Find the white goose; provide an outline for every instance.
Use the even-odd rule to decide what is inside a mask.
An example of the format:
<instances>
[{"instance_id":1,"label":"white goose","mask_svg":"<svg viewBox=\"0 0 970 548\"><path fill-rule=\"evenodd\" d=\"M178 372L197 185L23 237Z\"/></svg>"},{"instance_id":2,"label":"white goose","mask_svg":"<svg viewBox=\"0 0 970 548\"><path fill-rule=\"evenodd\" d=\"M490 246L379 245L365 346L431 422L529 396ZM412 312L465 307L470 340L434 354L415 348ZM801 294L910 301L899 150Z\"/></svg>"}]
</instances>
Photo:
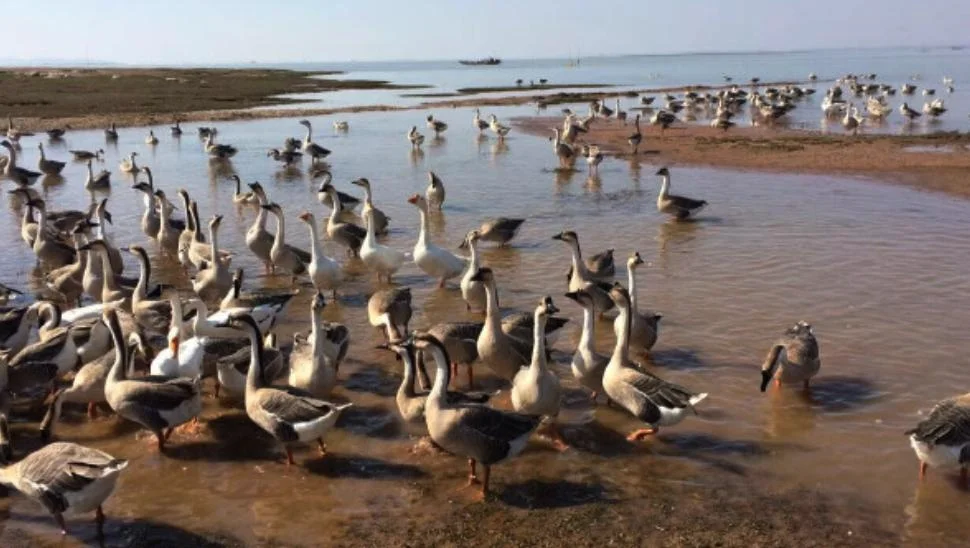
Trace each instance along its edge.
<instances>
[{"instance_id":1,"label":"white goose","mask_svg":"<svg viewBox=\"0 0 970 548\"><path fill-rule=\"evenodd\" d=\"M472 230L467 234L465 239L460 247L468 249L470 254L468 264L460 282L462 297L466 304L467 311L484 311L487 303L485 288L483 283L471 280L482 265L478 253L477 244L480 240L480 233L476 230Z\"/></svg>"},{"instance_id":2,"label":"white goose","mask_svg":"<svg viewBox=\"0 0 970 548\"><path fill-rule=\"evenodd\" d=\"M511 128L503 125L498 121L497 117L493 114L494 115L490 115L489 124L490 129L501 139L503 139L509 133Z\"/></svg>"},{"instance_id":3,"label":"white goose","mask_svg":"<svg viewBox=\"0 0 970 548\"><path fill-rule=\"evenodd\" d=\"M407 258L404 253L378 242L376 236L373 210L365 210L363 217L366 228L366 235L360 249L360 257L367 267L376 272L379 284L383 278L390 284L393 275L399 269Z\"/></svg>"},{"instance_id":4,"label":"white goose","mask_svg":"<svg viewBox=\"0 0 970 548\"><path fill-rule=\"evenodd\" d=\"M314 216L310 212L304 211L298 218L307 225L310 232L311 246L311 259L307 266L307 271L313 285L317 292L331 291L334 298L336 298L337 290L343 283L343 275L340 264L335 260L324 253L322 244L318 234L318 228Z\"/></svg>"},{"instance_id":5,"label":"white goose","mask_svg":"<svg viewBox=\"0 0 970 548\"><path fill-rule=\"evenodd\" d=\"M123 172L127 173L136 174L140 172L140 169L136 162L136 156L139 154L136 152L132 152L122 160L119 165L119 169Z\"/></svg>"},{"instance_id":6,"label":"white goose","mask_svg":"<svg viewBox=\"0 0 970 548\"><path fill-rule=\"evenodd\" d=\"M204 352L202 341L197 337L188 337L189 331L183 320L183 313L181 300L177 293L173 291L170 296L172 312L172 320L168 335L168 347L159 352L150 364L150 371L151 375L192 378L201 375Z\"/></svg>"},{"instance_id":7,"label":"white goose","mask_svg":"<svg viewBox=\"0 0 970 548\"><path fill-rule=\"evenodd\" d=\"M153 130L150 130L148 135L145 140L145 144L152 146L156 145L159 143L159 139L154 134Z\"/></svg>"},{"instance_id":8,"label":"white goose","mask_svg":"<svg viewBox=\"0 0 970 548\"><path fill-rule=\"evenodd\" d=\"M418 240L414 247L413 256L415 264L428 275L439 280L439 287L444 287L447 279L461 275L465 268L466 260L453 254L449 251L430 242L428 236L429 225L428 216L428 204L426 198L414 193L407 201L419 209L421 221L421 227Z\"/></svg>"}]
</instances>

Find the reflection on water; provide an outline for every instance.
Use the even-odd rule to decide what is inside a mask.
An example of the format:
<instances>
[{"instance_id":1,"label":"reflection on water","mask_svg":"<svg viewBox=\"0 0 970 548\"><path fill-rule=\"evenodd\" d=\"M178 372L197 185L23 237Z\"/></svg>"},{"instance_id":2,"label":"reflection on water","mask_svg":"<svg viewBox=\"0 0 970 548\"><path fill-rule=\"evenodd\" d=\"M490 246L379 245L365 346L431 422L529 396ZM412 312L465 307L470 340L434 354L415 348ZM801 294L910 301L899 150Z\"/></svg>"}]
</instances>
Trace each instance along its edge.
<instances>
[{"instance_id":1,"label":"reflection on water","mask_svg":"<svg viewBox=\"0 0 970 548\"><path fill-rule=\"evenodd\" d=\"M590 410L567 370L580 325L579 307L563 304L568 252L549 237L567 227L578 231L586 255L614 247L619 259L638 249L647 263L638 272L640 306L664 313L660 341L644 366L670 380L711 394L692 419L635 448L623 440L637 423L616 408L595 407L592 422L563 429L576 450L559 456L537 441L516 461L495 468L499 505L561 504L541 491L548 488L579 506L603 499L604 484L615 507L642 503L643 489L668 480L716 487L734 477L787 491L803 488L859 497L884 520L919 543L959 542L966 538L967 497L936 472L914 497L916 462L902 433L934 402L962 389L970 351L964 329L970 322L970 204L945 196L855 179L675 168L679 188L711 204L695 222L673 222L655 211L657 164L606 159L598 177L557 169L547 140L517 135L512 147L479 135L470 122L474 112L458 109L447 112L448 144L432 151L412 150L403 135L410 126L422 123L420 112L366 113L348 116L350 131L317 137L334 153L328 160L338 189L361 196L348 181L364 176L373 182L375 204L392 219L385 244L410 252L418 236L418 212L405 198L425 191L429 167L441 176L448 191L444 210L428 217L432 240L451 250L487 217L527 218L512 248L482 247L483 262L496 270L504 310L530 310L540 295L550 294L571 321L553 349L554 369L562 375L570 413ZM176 434L172 456L161 457L126 423L110 417L87 422L81 409L67 407L59 438L83 441L132 461L108 507L109 530L138 540L142 518L169 525L168 538L230 538L245 543L305 544L307 538L338 538L363 516L396 516L407 506L422 520L443 520L465 467L455 459L432 452L413 453L417 430L397 423L392 397L402 365L374 346L380 337L365 319L366 298L375 288L373 275L327 240L323 250L343 262L348 283L324 312L325 319L346 323L353 339L334 399L354 401L355 408L327 440L332 455L320 461L312 447L298 451L296 468L279 466L280 448L245 418L237 402L206 398L201 435ZM283 119L220 124L220 141L240 148L232 162L211 162L192 139L176 151L162 135L152 167L156 185L171 196L183 186L199 201L202 217L226 213L219 245L235 252L232 265L246 268L246 288L290 286L286 276L266 276L243 242L257 210L233 205L231 175L264 182L268 195L285 209L287 242L307 250L309 233L295 218L305 208L324 224L327 215L304 168L282 171L264 152L296 129L296 121ZM801 319L813 322L820 340L823 367L808 396L796 391L758 392L759 364L772 341L788 324ZM128 188L134 180L117 173L108 203L116 222L106 228L118 245L148 244L159 281L187 287L188 279L175 260L161 259L140 232L141 195ZM410 262L394 279L413 288L416 329L443 321L481 321L481 315L466 312L455 281L441 291ZM0 222L5 260L0 262L0 280L16 287L42 288L33 256L20 239L23 198L10 194ZM123 130L118 147L105 146L101 131L68 133L65 148L107 150L106 166L116 168L120 151L144 151L144 130ZM70 162L61 183L43 189L54 209L85 209L92 199L83 189L85 165ZM33 531L36 508L20 497L2 499L7 531ZM281 341L306 328L311 293L304 282L279 330ZM602 353L613 349L612 322L599 321L595 343ZM36 416L14 428L16 436L36 444ZM479 365L474 374L484 387L501 384ZM38 518L36 536L52 538L49 522ZM525 111L496 108L502 120ZM627 280L621 260L616 279ZM306 508L330 508L332 512L306 512Z\"/></svg>"}]
</instances>

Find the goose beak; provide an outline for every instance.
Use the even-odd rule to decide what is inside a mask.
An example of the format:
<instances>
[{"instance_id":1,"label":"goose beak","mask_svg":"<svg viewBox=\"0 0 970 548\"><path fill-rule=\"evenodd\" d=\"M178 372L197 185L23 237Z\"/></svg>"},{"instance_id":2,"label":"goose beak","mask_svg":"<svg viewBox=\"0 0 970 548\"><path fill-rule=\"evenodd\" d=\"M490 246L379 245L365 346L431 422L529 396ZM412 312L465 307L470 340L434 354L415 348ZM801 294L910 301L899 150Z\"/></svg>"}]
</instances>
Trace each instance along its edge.
<instances>
[{"instance_id":1,"label":"goose beak","mask_svg":"<svg viewBox=\"0 0 970 548\"><path fill-rule=\"evenodd\" d=\"M568 292L564 294L565 297L577 302L578 302L579 297L579 293L577 292Z\"/></svg>"},{"instance_id":2,"label":"goose beak","mask_svg":"<svg viewBox=\"0 0 970 548\"><path fill-rule=\"evenodd\" d=\"M765 392L773 377L772 371L764 370L766 371L762 371L762 380L760 390L761 392Z\"/></svg>"},{"instance_id":3,"label":"goose beak","mask_svg":"<svg viewBox=\"0 0 970 548\"><path fill-rule=\"evenodd\" d=\"M413 204L417 204L419 197L417 194L413 195L407 199L408 203Z\"/></svg>"},{"instance_id":4,"label":"goose beak","mask_svg":"<svg viewBox=\"0 0 970 548\"><path fill-rule=\"evenodd\" d=\"M113 225L113 219L111 213L107 211L105 211L105 215L104 213L105 218L108 222L109 223Z\"/></svg>"},{"instance_id":5,"label":"goose beak","mask_svg":"<svg viewBox=\"0 0 970 548\"><path fill-rule=\"evenodd\" d=\"M468 248L468 240L466 239L459 244L458 249L462 249L463 250Z\"/></svg>"},{"instance_id":6,"label":"goose beak","mask_svg":"<svg viewBox=\"0 0 970 548\"><path fill-rule=\"evenodd\" d=\"M560 309L553 304L551 304L547 306L547 313L551 314L555 314L561 311L560 310Z\"/></svg>"},{"instance_id":7,"label":"goose beak","mask_svg":"<svg viewBox=\"0 0 970 548\"><path fill-rule=\"evenodd\" d=\"M552 239L555 240L563 241L564 238L563 237L562 233L560 233L553 236Z\"/></svg>"}]
</instances>

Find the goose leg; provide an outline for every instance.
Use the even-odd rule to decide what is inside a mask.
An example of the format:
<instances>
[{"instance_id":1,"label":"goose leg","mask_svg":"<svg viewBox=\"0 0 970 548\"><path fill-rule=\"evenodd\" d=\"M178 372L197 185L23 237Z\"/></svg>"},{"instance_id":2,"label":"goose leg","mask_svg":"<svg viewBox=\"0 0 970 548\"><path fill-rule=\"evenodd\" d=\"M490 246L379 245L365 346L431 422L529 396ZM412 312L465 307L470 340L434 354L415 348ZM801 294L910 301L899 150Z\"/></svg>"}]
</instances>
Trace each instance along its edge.
<instances>
[{"instance_id":1,"label":"goose leg","mask_svg":"<svg viewBox=\"0 0 970 548\"><path fill-rule=\"evenodd\" d=\"M643 439L648 436L655 435L659 429L655 428L650 428L646 429L640 429L633 432L627 436L627 440L632 442L639 441Z\"/></svg>"},{"instance_id":2,"label":"goose leg","mask_svg":"<svg viewBox=\"0 0 970 548\"><path fill-rule=\"evenodd\" d=\"M326 446L322 438L318 438L317 442L318 444L318 449L321 457L325 456L327 455Z\"/></svg>"},{"instance_id":3,"label":"goose leg","mask_svg":"<svg viewBox=\"0 0 970 548\"><path fill-rule=\"evenodd\" d=\"M97 418L98 416L97 406L95 402L88 402L87 412L89 419L93 420Z\"/></svg>"},{"instance_id":4,"label":"goose leg","mask_svg":"<svg viewBox=\"0 0 970 548\"><path fill-rule=\"evenodd\" d=\"M962 466L960 475L961 479L961 487L965 489L967 486L968 474L968 470L966 466Z\"/></svg>"},{"instance_id":5,"label":"goose leg","mask_svg":"<svg viewBox=\"0 0 970 548\"><path fill-rule=\"evenodd\" d=\"M486 500L489 495L490 465L483 465L483 473L481 493L482 500Z\"/></svg>"},{"instance_id":6,"label":"goose leg","mask_svg":"<svg viewBox=\"0 0 970 548\"><path fill-rule=\"evenodd\" d=\"M553 445L558 451L562 452L568 450L570 447L563 437L558 425L554 422L549 422L548 433L553 443Z\"/></svg>"},{"instance_id":7,"label":"goose leg","mask_svg":"<svg viewBox=\"0 0 970 548\"><path fill-rule=\"evenodd\" d=\"M67 531L66 524L63 517L62 513L57 512L53 514L58 525L61 529L61 534L66 537Z\"/></svg>"},{"instance_id":8,"label":"goose leg","mask_svg":"<svg viewBox=\"0 0 970 548\"><path fill-rule=\"evenodd\" d=\"M919 467L919 479L921 482L925 480L926 472L928 467L926 462L921 461Z\"/></svg>"},{"instance_id":9,"label":"goose leg","mask_svg":"<svg viewBox=\"0 0 970 548\"><path fill-rule=\"evenodd\" d=\"M295 465L295 462L293 457L291 448L287 446L285 450L287 457L287 463L286 461L287 466Z\"/></svg>"},{"instance_id":10,"label":"goose leg","mask_svg":"<svg viewBox=\"0 0 970 548\"><path fill-rule=\"evenodd\" d=\"M474 377L473 368L471 364L470 364L466 367L468 367L468 380L469 388L470 390L474 388Z\"/></svg>"},{"instance_id":11,"label":"goose leg","mask_svg":"<svg viewBox=\"0 0 970 548\"><path fill-rule=\"evenodd\" d=\"M99 538L103 538L104 534L104 528L105 516L101 505L99 505L96 510L96 519L97 533Z\"/></svg>"},{"instance_id":12,"label":"goose leg","mask_svg":"<svg viewBox=\"0 0 970 548\"><path fill-rule=\"evenodd\" d=\"M479 479L477 476L476 465L476 461L473 459L468 459L469 473L468 478L468 482L465 487L480 483Z\"/></svg>"}]
</instances>

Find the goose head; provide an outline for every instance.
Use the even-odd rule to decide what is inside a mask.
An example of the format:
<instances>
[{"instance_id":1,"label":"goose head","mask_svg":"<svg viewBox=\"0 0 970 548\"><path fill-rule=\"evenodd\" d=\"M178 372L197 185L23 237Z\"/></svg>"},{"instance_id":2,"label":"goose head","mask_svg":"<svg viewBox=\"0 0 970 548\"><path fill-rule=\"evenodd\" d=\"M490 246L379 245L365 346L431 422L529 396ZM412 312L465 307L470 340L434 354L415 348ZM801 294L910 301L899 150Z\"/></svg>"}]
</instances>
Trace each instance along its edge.
<instances>
[{"instance_id":1,"label":"goose head","mask_svg":"<svg viewBox=\"0 0 970 548\"><path fill-rule=\"evenodd\" d=\"M221 215L213 215L209 223L209 226L212 231L216 231L220 227L223 216Z\"/></svg>"},{"instance_id":2,"label":"goose head","mask_svg":"<svg viewBox=\"0 0 970 548\"><path fill-rule=\"evenodd\" d=\"M480 240L481 236L480 232L477 230L472 230L467 233L465 238L459 246L459 249L467 249L475 244Z\"/></svg>"},{"instance_id":3,"label":"goose head","mask_svg":"<svg viewBox=\"0 0 970 548\"><path fill-rule=\"evenodd\" d=\"M270 202L272 203L266 204L261 206L261 208L277 215L282 215L282 209L280 205L274 202Z\"/></svg>"},{"instance_id":4,"label":"goose head","mask_svg":"<svg viewBox=\"0 0 970 548\"><path fill-rule=\"evenodd\" d=\"M594 302L592 297L588 291L582 289L578 291L565 293L564 296L577 303L585 308L592 308Z\"/></svg>"},{"instance_id":5,"label":"goose head","mask_svg":"<svg viewBox=\"0 0 970 548\"><path fill-rule=\"evenodd\" d=\"M414 361L414 354L416 346L413 336L404 339L391 341L374 346L376 349L387 350L395 353L398 360L400 361L406 359L410 360L412 364Z\"/></svg>"},{"instance_id":6,"label":"goose head","mask_svg":"<svg viewBox=\"0 0 970 548\"><path fill-rule=\"evenodd\" d=\"M472 276L470 279L473 281L487 283L494 283L494 274L491 268L485 267L478 269Z\"/></svg>"},{"instance_id":7,"label":"goose head","mask_svg":"<svg viewBox=\"0 0 970 548\"><path fill-rule=\"evenodd\" d=\"M443 184L442 180L432 171L429 171L428 174L429 181L429 185L435 188L440 188Z\"/></svg>"},{"instance_id":8,"label":"goose head","mask_svg":"<svg viewBox=\"0 0 970 548\"><path fill-rule=\"evenodd\" d=\"M153 193L151 188L147 182L142 181L134 184L131 188L145 193L152 196Z\"/></svg>"},{"instance_id":9,"label":"goose head","mask_svg":"<svg viewBox=\"0 0 970 548\"><path fill-rule=\"evenodd\" d=\"M298 217L301 221L311 226L315 224L314 215L308 211L303 211Z\"/></svg>"},{"instance_id":10,"label":"goose head","mask_svg":"<svg viewBox=\"0 0 970 548\"><path fill-rule=\"evenodd\" d=\"M670 175L669 171L667 167L661 167L656 173L656 175L662 177L666 177Z\"/></svg>"},{"instance_id":11,"label":"goose head","mask_svg":"<svg viewBox=\"0 0 970 548\"><path fill-rule=\"evenodd\" d=\"M547 317L560 311L554 304L551 296L546 295L541 298L536 310L537 316L543 317Z\"/></svg>"},{"instance_id":12,"label":"goose head","mask_svg":"<svg viewBox=\"0 0 970 548\"><path fill-rule=\"evenodd\" d=\"M352 181L351 180L351 184L367 189L370 189L370 184L368 179L366 178L359 178L359 179Z\"/></svg>"},{"instance_id":13,"label":"goose head","mask_svg":"<svg viewBox=\"0 0 970 548\"><path fill-rule=\"evenodd\" d=\"M445 346L439 339L429 333L418 331L414 331L412 337L414 346L417 350L438 352L439 356L444 358L442 362L446 364L451 363L451 361ZM446 372L449 368L445 367Z\"/></svg>"},{"instance_id":14,"label":"goose head","mask_svg":"<svg viewBox=\"0 0 970 548\"><path fill-rule=\"evenodd\" d=\"M434 119L433 115L429 114L426 119L427 119L428 122L433 122L434 120Z\"/></svg>"},{"instance_id":15,"label":"goose head","mask_svg":"<svg viewBox=\"0 0 970 548\"><path fill-rule=\"evenodd\" d=\"M136 256L141 262L148 263L149 259L147 252L142 246L132 245L122 249Z\"/></svg>"},{"instance_id":16,"label":"goose head","mask_svg":"<svg viewBox=\"0 0 970 548\"><path fill-rule=\"evenodd\" d=\"M630 257L627 262L628 269L634 270L640 265L645 264L641 257L638 251L635 251Z\"/></svg>"},{"instance_id":17,"label":"goose head","mask_svg":"<svg viewBox=\"0 0 970 548\"><path fill-rule=\"evenodd\" d=\"M7 140L2 140L4 141L0 141L0 145L9 150L13 150L13 145Z\"/></svg>"},{"instance_id":18,"label":"goose head","mask_svg":"<svg viewBox=\"0 0 970 548\"><path fill-rule=\"evenodd\" d=\"M579 245L578 236L574 231L564 231L553 236L552 239L562 241L568 244L573 245Z\"/></svg>"},{"instance_id":19,"label":"goose head","mask_svg":"<svg viewBox=\"0 0 970 548\"><path fill-rule=\"evenodd\" d=\"M630 296L628 291L619 282L615 282L609 293L609 295L619 309L625 309L630 307Z\"/></svg>"},{"instance_id":20,"label":"goose head","mask_svg":"<svg viewBox=\"0 0 970 548\"><path fill-rule=\"evenodd\" d=\"M814 336L814 330L811 324L805 321L800 321L786 331L786 334L790 335L799 336Z\"/></svg>"},{"instance_id":21,"label":"goose head","mask_svg":"<svg viewBox=\"0 0 970 548\"><path fill-rule=\"evenodd\" d=\"M309 128L311 127L311 123L309 120L305 119L301 120L298 123L303 126Z\"/></svg>"},{"instance_id":22,"label":"goose head","mask_svg":"<svg viewBox=\"0 0 970 548\"><path fill-rule=\"evenodd\" d=\"M414 194L406 200L417 207L422 211L426 211L428 206L427 200L422 196L418 194Z\"/></svg>"}]
</instances>

